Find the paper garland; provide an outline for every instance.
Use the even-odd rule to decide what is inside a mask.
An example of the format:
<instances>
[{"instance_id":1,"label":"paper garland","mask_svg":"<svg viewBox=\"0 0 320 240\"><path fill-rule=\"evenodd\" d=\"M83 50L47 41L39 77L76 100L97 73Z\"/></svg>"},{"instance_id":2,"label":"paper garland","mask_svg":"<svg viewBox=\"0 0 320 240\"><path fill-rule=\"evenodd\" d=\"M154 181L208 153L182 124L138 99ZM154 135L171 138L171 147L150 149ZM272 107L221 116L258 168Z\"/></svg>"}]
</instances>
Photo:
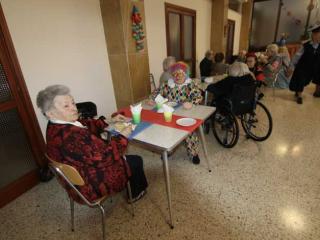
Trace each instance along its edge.
<instances>
[{"instance_id":1,"label":"paper garland","mask_svg":"<svg viewBox=\"0 0 320 240\"><path fill-rule=\"evenodd\" d=\"M132 14L131 18L132 22L132 36L135 41L136 45L136 51L142 51L144 48L144 42L145 36L143 28L142 19L138 8L134 5L132 9Z\"/></svg>"}]
</instances>

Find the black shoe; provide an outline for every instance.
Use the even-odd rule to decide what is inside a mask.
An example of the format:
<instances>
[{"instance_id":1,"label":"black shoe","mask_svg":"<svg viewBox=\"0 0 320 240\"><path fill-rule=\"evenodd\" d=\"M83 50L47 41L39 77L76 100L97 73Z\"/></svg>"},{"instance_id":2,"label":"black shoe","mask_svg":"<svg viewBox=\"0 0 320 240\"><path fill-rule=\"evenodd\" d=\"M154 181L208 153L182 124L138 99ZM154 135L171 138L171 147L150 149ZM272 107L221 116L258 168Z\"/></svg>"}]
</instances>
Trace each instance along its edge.
<instances>
[{"instance_id":1,"label":"black shoe","mask_svg":"<svg viewBox=\"0 0 320 240\"><path fill-rule=\"evenodd\" d=\"M258 100L261 100L264 96L263 92L262 94L261 92L258 96Z\"/></svg>"},{"instance_id":2,"label":"black shoe","mask_svg":"<svg viewBox=\"0 0 320 240\"><path fill-rule=\"evenodd\" d=\"M297 102L298 104L302 104L303 102L302 97L297 97Z\"/></svg>"},{"instance_id":3,"label":"black shoe","mask_svg":"<svg viewBox=\"0 0 320 240\"><path fill-rule=\"evenodd\" d=\"M129 204L137 202L139 200L145 196L147 192L147 190L143 190L139 195L131 199L133 200L131 202L129 198L128 201Z\"/></svg>"},{"instance_id":4,"label":"black shoe","mask_svg":"<svg viewBox=\"0 0 320 240\"><path fill-rule=\"evenodd\" d=\"M313 94L314 97L320 97L320 91L315 91Z\"/></svg>"},{"instance_id":5,"label":"black shoe","mask_svg":"<svg viewBox=\"0 0 320 240\"><path fill-rule=\"evenodd\" d=\"M192 160L193 164L199 164L200 163L200 159L198 155L194 156L193 156Z\"/></svg>"}]
</instances>

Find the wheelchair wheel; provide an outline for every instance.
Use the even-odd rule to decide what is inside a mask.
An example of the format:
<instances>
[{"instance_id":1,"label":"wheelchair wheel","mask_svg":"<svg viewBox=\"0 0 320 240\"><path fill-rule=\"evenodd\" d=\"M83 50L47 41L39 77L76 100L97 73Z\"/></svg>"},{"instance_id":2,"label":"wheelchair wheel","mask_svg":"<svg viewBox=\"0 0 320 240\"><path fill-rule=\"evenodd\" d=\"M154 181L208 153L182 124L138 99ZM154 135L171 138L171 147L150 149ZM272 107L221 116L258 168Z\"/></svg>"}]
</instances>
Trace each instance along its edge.
<instances>
[{"instance_id":1,"label":"wheelchair wheel","mask_svg":"<svg viewBox=\"0 0 320 240\"><path fill-rule=\"evenodd\" d=\"M273 126L272 118L270 113L268 109L261 103L257 102L255 110L251 113L243 114L241 117L241 123L244 130L249 138L251 138L256 141L263 141L267 139L271 134Z\"/></svg>"},{"instance_id":2,"label":"wheelchair wheel","mask_svg":"<svg viewBox=\"0 0 320 240\"><path fill-rule=\"evenodd\" d=\"M237 120L235 116L230 112L228 112L216 110L213 115L212 118L212 127L213 133L218 142L223 146L227 148L232 148L237 143L239 136L239 128Z\"/></svg>"}]
</instances>

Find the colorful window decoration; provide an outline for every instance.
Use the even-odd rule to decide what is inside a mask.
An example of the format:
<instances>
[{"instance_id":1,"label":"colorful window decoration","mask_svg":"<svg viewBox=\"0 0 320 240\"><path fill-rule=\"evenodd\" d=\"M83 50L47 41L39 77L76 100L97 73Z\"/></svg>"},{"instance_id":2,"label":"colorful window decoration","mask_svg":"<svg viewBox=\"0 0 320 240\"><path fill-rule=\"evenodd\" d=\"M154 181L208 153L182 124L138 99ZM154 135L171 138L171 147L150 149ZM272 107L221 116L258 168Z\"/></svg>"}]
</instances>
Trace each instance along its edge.
<instances>
[{"instance_id":1,"label":"colorful window decoration","mask_svg":"<svg viewBox=\"0 0 320 240\"><path fill-rule=\"evenodd\" d=\"M142 19L138 8L134 5L132 9L132 14L131 18L132 22L132 36L135 41L136 45L136 51L142 51L144 48L144 42L145 36L143 28Z\"/></svg>"}]
</instances>

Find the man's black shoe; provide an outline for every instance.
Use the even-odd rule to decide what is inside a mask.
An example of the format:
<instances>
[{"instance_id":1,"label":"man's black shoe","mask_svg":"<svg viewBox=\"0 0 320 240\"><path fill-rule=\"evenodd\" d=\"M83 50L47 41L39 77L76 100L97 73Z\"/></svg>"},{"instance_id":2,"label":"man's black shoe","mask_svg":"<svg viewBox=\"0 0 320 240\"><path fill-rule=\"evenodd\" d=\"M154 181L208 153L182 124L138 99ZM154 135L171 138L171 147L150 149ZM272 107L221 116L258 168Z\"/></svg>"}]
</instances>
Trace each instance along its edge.
<instances>
[{"instance_id":1,"label":"man's black shoe","mask_svg":"<svg viewBox=\"0 0 320 240\"><path fill-rule=\"evenodd\" d=\"M303 102L302 97L297 97L297 102L298 104L302 104Z\"/></svg>"},{"instance_id":2,"label":"man's black shoe","mask_svg":"<svg viewBox=\"0 0 320 240\"><path fill-rule=\"evenodd\" d=\"M315 91L313 94L314 97L320 97L320 91Z\"/></svg>"},{"instance_id":3,"label":"man's black shoe","mask_svg":"<svg viewBox=\"0 0 320 240\"><path fill-rule=\"evenodd\" d=\"M200 163L200 159L198 155L194 156L193 156L192 160L193 164L199 164Z\"/></svg>"}]
</instances>

